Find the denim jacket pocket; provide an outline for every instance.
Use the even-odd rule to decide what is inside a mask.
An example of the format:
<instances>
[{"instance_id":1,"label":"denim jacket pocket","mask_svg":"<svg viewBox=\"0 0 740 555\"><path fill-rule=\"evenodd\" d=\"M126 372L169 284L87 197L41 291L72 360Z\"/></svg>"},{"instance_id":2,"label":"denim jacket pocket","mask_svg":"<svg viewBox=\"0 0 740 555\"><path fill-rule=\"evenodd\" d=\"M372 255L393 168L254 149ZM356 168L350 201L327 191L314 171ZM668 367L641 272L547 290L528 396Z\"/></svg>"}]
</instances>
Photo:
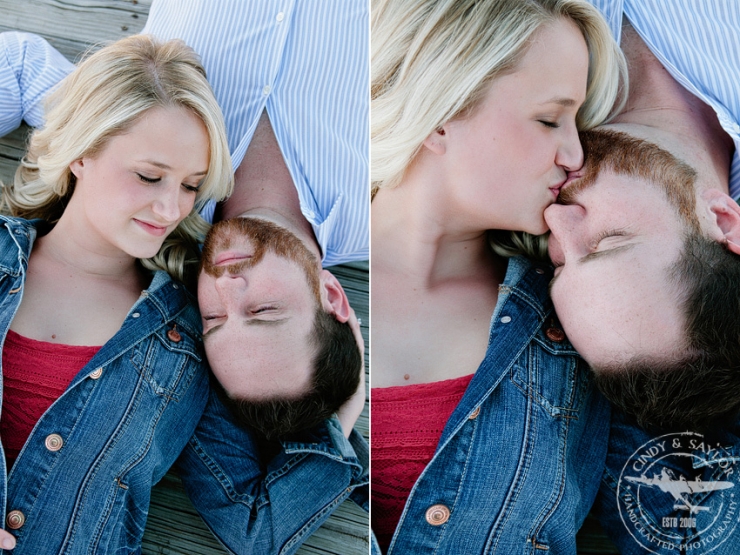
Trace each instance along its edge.
<instances>
[{"instance_id":1,"label":"denim jacket pocket","mask_svg":"<svg viewBox=\"0 0 740 555\"><path fill-rule=\"evenodd\" d=\"M587 393L588 377L585 370L585 366L571 345L559 329L546 324L537 333L530 344L520 356L512 367L511 380L524 394L530 396L552 417L577 418Z\"/></svg>"},{"instance_id":2,"label":"denim jacket pocket","mask_svg":"<svg viewBox=\"0 0 740 555\"><path fill-rule=\"evenodd\" d=\"M176 401L187 388L195 375L203 359L201 342L195 339L189 332L173 323L169 323L159 329L148 338L138 343L132 350L131 359L132 364L151 387L154 393Z\"/></svg>"}]
</instances>

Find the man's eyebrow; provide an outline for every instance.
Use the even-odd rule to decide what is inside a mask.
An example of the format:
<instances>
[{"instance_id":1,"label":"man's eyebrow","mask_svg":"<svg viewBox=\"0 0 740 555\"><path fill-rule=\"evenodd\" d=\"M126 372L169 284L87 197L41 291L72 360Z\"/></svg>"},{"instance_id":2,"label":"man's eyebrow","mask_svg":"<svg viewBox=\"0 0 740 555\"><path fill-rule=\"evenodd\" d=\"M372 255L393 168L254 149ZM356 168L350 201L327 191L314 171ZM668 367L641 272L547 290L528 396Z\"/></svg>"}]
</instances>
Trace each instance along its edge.
<instances>
[{"instance_id":1,"label":"man's eyebrow","mask_svg":"<svg viewBox=\"0 0 740 555\"><path fill-rule=\"evenodd\" d=\"M547 104L556 104L560 105L564 107L571 107L577 105L577 103L575 99L564 97L553 97L541 103L542 105Z\"/></svg>"},{"instance_id":2,"label":"man's eyebrow","mask_svg":"<svg viewBox=\"0 0 740 555\"><path fill-rule=\"evenodd\" d=\"M277 326L286 322L290 319L286 317L285 318L271 319L259 319L255 318L246 320L244 323L245 326Z\"/></svg>"},{"instance_id":3,"label":"man's eyebrow","mask_svg":"<svg viewBox=\"0 0 740 555\"><path fill-rule=\"evenodd\" d=\"M215 326L202 335L203 340L204 339L207 337L211 336L213 333L221 328L223 324L222 324Z\"/></svg>"},{"instance_id":4,"label":"man's eyebrow","mask_svg":"<svg viewBox=\"0 0 740 555\"><path fill-rule=\"evenodd\" d=\"M278 326L288 321L290 319L286 317L285 318L273 319L249 319L244 322L244 326L264 326L268 327L273 326ZM222 328L223 324L218 324L220 325L215 326L202 335L203 339L212 335L218 330Z\"/></svg>"}]
</instances>

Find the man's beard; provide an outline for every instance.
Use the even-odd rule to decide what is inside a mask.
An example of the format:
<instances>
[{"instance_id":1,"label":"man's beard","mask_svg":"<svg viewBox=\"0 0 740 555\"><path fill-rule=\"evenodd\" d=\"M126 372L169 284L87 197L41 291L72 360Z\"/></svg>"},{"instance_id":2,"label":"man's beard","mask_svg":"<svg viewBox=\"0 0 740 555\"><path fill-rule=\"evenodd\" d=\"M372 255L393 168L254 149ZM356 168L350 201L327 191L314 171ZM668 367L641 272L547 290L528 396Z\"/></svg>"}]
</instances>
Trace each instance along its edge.
<instances>
[{"instance_id":1,"label":"man's beard","mask_svg":"<svg viewBox=\"0 0 740 555\"><path fill-rule=\"evenodd\" d=\"M272 222L255 217L238 217L216 223L210 230L205 239L201 259L201 269L210 276L219 277L226 271L230 273L239 273L244 269L257 265L268 251L299 264L303 270L316 301L320 306L319 262L316 257L295 234ZM254 251L251 257L228 265L214 266L214 259L218 253L228 250L241 238L248 238Z\"/></svg>"}]
</instances>

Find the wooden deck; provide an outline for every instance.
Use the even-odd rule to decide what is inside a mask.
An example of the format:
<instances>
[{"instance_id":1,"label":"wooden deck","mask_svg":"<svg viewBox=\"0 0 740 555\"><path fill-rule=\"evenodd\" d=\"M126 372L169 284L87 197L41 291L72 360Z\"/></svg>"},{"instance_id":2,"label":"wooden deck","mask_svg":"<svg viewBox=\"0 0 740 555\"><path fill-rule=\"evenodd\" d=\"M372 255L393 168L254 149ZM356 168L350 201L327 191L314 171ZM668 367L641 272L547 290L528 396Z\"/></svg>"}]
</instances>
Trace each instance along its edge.
<instances>
[{"instance_id":1,"label":"wooden deck","mask_svg":"<svg viewBox=\"0 0 740 555\"><path fill-rule=\"evenodd\" d=\"M152 0L0 0L0 31L17 30L37 33L45 38L73 62L79 61L82 54L92 45L108 42L140 31L145 23ZM181 555L214 555L226 553L206 527L185 495L178 478L170 474L154 488L151 506L142 548L144 554ZM368 515L348 500L336 512L303 546L298 553L305 555L366 555L369 550ZM364 262L332 268L342 283L362 323L366 346L368 341L368 264ZM28 128L24 127L0 140L0 181L11 181L18 161L24 152ZM368 438L368 410L367 403L356 427L364 436ZM367 366L367 347L365 357Z\"/></svg>"}]
</instances>

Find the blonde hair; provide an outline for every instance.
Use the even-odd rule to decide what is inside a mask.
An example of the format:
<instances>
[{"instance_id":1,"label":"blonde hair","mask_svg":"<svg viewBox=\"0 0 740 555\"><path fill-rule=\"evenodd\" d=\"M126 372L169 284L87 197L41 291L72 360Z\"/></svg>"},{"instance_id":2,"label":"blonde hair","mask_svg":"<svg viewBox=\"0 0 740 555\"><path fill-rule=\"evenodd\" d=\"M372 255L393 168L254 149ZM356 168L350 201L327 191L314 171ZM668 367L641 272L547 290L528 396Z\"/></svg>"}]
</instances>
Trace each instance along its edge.
<instances>
[{"instance_id":1,"label":"blonde hair","mask_svg":"<svg viewBox=\"0 0 740 555\"><path fill-rule=\"evenodd\" d=\"M181 40L161 42L148 35L134 35L105 46L85 59L48 98L45 125L32 134L27 153L16 173L13 185L3 188L0 210L25 218L41 218L51 223L59 220L74 189L75 179L69 167L72 162L84 157L93 157L104 148L111 138L126 131L147 111L155 107L180 107L190 110L203 122L209 137L209 169L197 192L194 209L167 238L156 256L140 261L147 269L168 271L175 278L184 282L186 271L198 267L198 245L210 226L197 214L207 201L225 199L233 190L233 177L223 118L197 54Z\"/></svg>"},{"instance_id":2,"label":"blonde hair","mask_svg":"<svg viewBox=\"0 0 740 555\"><path fill-rule=\"evenodd\" d=\"M579 0L374 0L372 22L371 136L372 140L371 167L373 189L396 186L428 136L448 121L471 112L482 99L488 86L496 77L514 69L527 50L533 35L541 26L562 17L571 19L582 32L589 50L589 63L587 97L578 114L578 128L587 129L602 123L610 113L627 74L624 59L604 20L595 8Z\"/></svg>"}]
</instances>

